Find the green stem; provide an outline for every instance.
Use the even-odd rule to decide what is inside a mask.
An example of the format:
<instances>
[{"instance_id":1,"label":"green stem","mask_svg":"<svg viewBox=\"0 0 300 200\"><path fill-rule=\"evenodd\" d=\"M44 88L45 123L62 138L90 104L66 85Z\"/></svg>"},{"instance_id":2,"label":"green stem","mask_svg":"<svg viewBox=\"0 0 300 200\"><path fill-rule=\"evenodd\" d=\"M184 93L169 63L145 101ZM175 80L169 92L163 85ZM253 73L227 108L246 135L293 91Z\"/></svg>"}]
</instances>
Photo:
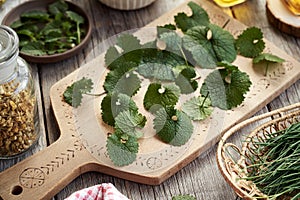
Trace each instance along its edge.
<instances>
[{"instance_id":1,"label":"green stem","mask_svg":"<svg viewBox=\"0 0 300 200\"><path fill-rule=\"evenodd\" d=\"M203 99L201 106L200 104L200 108L203 108L203 106L209 95L209 92L207 92L206 96L204 97L204 101Z\"/></svg>"},{"instance_id":2,"label":"green stem","mask_svg":"<svg viewBox=\"0 0 300 200\"><path fill-rule=\"evenodd\" d=\"M78 45L81 41L80 30L79 23L77 23L77 39Z\"/></svg>"},{"instance_id":3,"label":"green stem","mask_svg":"<svg viewBox=\"0 0 300 200\"><path fill-rule=\"evenodd\" d=\"M106 94L106 92L103 92L101 93L96 94L86 93L83 94L91 96L97 96L95 97L101 96L105 94Z\"/></svg>"},{"instance_id":4,"label":"green stem","mask_svg":"<svg viewBox=\"0 0 300 200\"><path fill-rule=\"evenodd\" d=\"M268 61L266 65L265 76L267 76L267 74L269 66L269 62Z\"/></svg>"},{"instance_id":5,"label":"green stem","mask_svg":"<svg viewBox=\"0 0 300 200\"><path fill-rule=\"evenodd\" d=\"M178 45L178 46L183 57L187 66L188 66L188 62L186 56L183 51L182 47Z\"/></svg>"}]
</instances>

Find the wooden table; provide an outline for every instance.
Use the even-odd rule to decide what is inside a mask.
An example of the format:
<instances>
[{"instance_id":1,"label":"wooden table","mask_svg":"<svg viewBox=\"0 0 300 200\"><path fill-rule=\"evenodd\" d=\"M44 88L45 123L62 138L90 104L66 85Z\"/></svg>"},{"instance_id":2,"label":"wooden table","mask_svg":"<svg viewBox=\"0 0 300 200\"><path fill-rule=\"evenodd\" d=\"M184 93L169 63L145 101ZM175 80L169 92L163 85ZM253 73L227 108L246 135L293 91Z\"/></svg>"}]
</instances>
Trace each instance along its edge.
<instances>
[{"instance_id":1,"label":"wooden table","mask_svg":"<svg viewBox=\"0 0 300 200\"><path fill-rule=\"evenodd\" d=\"M51 106L49 94L52 85L99 54L98 45L104 40L109 37L124 31L142 27L160 16L184 2L184 0L158 0L153 4L146 8L135 11L123 11L115 10L103 5L96 0L73 0L73 2L83 7L92 16L93 28L92 37L87 47L82 50L78 55L64 61L52 64L37 64L31 63L37 87L40 117L42 128L41 133L41 137L36 148L22 156L14 159L6 160L0 160L0 172L6 169L47 146L54 142L59 136L59 130L56 124ZM131 199L150 199L171 199L172 196L180 194L190 194L194 196L198 199L221 199L228 200L237 198L234 192L224 180L217 167L216 158L216 146L214 146L163 183L157 186L144 185L120 179L100 173L92 172L85 173L77 178L57 194L54 198L59 200L65 198L77 190L97 184L107 182L111 182L116 186L118 190ZM300 61L299 57L300 53L300 40L296 38L281 32L271 26L266 18L265 5L265 0L250 0L240 5L230 8L222 9L227 13L248 26L256 26L262 29L265 37L287 53ZM298 81L257 113L259 114L300 101L300 82ZM15 6L26 0L8 0L0 10L0 20Z\"/></svg>"}]
</instances>

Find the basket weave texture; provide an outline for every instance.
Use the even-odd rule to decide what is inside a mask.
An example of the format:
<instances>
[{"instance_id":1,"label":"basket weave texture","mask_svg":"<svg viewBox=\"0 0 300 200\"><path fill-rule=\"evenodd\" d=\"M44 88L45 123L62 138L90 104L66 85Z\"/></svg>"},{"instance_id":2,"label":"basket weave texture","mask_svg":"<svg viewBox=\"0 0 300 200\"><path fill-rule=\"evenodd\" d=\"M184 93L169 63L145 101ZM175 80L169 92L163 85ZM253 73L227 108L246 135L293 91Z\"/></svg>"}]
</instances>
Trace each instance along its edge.
<instances>
[{"instance_id":1,"label":"basket weave texture","mask_svg":"<svg viewBox=\"0 0 300 200\"><path fill-rule=\"evenodd\" d=\"M267 135L287 128L291 125L300 121L300 102L292 105L260 115L253 117L234 126L224 133L218 145L217 154L217 161L219 169L227 182L233 189L237 195L244 199L267 199L265 194L260 191L253 182L246 180L247 176L247 167L249 164L249 158L254 156L259 157L254 151L256 147L251 141L264 141L267 137ZM248 130L252 126L251 132L246 134L245 140L241 142L241 144L231 142L230 136L237 134L245 134L244 130ZM232 152L236 152L233 156Z\"/></svg>"}]
</instances>

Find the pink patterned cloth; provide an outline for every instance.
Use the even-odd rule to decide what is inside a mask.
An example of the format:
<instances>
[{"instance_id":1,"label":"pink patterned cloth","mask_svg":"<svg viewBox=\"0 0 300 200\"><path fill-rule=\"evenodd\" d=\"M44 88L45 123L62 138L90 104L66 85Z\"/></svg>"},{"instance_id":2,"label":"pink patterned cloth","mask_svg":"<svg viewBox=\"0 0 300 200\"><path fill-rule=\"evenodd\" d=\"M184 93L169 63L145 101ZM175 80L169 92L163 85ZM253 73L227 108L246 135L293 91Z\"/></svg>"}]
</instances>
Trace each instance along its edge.
<instances>
[{"instance_id":1,"label":"pink patterned cloth","mask_svg":"<svg viewBox=\"0 0 300 200\"><path fill-rule=\"evenodd\" d=\"M130 200L122 194L115 188L113 184L109 183L102 183L104 184L97 185L87 188L80 190L74 193L64 200Z\"/></svg>"}]
</instances>

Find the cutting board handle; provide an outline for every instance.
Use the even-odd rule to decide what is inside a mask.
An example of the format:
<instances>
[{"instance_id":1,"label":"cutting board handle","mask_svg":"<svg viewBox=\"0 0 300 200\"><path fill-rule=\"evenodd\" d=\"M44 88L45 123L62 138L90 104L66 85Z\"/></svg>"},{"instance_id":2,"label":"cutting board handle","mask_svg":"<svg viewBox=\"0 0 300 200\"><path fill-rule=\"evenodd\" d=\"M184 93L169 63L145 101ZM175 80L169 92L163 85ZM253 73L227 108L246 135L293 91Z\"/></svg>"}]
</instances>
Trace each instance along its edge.
<instances>
[{"instance_id":1,"label":"cutting board handle","mask_svg":"<svg viewBox=\"0 0 300 200\"><path fill-rule=\"evenodd\" d=\"M64 137L59 139L45 149L27 158L21 162L0 173L0 200L13 200L49 199L55 195L74 179L81 174L89 170L87 166L93 159L89 152L85 149L80 140L73 137Z\"/></svg>"}]
</instances>

